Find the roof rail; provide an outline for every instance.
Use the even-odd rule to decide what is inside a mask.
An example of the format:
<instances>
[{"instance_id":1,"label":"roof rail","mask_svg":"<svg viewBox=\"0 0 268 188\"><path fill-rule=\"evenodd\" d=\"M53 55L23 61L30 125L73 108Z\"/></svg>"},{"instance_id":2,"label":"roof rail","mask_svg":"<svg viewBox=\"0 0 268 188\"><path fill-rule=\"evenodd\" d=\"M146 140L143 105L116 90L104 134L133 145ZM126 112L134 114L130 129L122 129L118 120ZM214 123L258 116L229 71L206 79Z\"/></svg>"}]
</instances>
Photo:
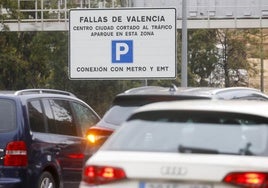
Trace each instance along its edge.
<instances>
[{"instance_id":1,"label":"roof rail","mask_svg":"<svg viewBox=\"0 0 268 188\"><path fill-rule=\"evenodd\" d=\"M32 94L37 93L41 94L44 93L59 94L70 96L76 97L73 93L65 91L53 89L26 89L22 90L19 90L14 93L16 95Z\"/></svg>"}]
</instances>

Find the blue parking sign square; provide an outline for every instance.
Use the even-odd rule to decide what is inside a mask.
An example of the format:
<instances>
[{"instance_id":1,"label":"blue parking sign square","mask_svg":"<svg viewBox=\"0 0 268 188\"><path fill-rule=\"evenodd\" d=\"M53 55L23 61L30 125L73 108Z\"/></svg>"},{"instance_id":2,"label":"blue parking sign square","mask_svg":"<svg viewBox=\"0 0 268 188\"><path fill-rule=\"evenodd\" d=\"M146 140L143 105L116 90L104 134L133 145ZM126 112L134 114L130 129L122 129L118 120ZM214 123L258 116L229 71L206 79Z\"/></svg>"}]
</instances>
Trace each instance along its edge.
<instances>
[{"instance_id":1,"label":"blue parking sign square","mask_svg":"<svg viewBox=\"0 0 268 188\"><path fill-rule=\"evenodd\" d=\"M133 40L112 40L112 63L133 63Z\"/></svg>"}]
</instances>

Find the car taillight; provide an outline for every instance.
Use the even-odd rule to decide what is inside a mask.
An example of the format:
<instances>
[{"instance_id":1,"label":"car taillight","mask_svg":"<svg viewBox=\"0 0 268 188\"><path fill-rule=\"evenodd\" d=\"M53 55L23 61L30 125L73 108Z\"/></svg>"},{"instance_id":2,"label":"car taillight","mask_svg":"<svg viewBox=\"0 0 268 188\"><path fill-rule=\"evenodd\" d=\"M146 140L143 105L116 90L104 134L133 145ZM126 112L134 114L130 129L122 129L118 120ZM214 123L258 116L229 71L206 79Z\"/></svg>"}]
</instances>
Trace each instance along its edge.
<instances>
[{"instance_id":1,"label":"car taillight","mask_svg":"<svg viewBox=\"0 0 268 188\"><path fill-rule=\"evenodd\" d=\"M23 141L14 141L7 144L6 149L4 160L4 166L27 166L28 162L27 152L27 148L25 142Z\"/></svg>"},{"instance_id":2,"label":"car taillight","mask_svg":"<svg viewBox=\"0 0 268 188\"><path fill-rule=\"evenodd\" d=\"M68 158L75 159L84 159L85 157L84 153L70 153L72 154L68 154Z\"/></svg>"},{"instance_id":3,"label":"car taillight","mask_svg":"<svg viewBox=\"0 0 268 188\"><path fill-rule=\"evenodd\" d=\"M226 175L223 181L227 183L245 187L264 188L268 188L268 173L260 172L233 172Z\"/></svg>"},{"instance_id":4,"label":"car taillight","mask_svg":"<svg viewBox=\"0 0 268 188\"><path fill-rule=\"evenodd\" d=\"M105 166L96 166L92 165L94 166L86 166L84 169L83 176L83 180L87 183L93 185L105 184L121 180L126 179L126 175L123 169L115 167Z\"/></svg>"},{"instance_id":5,"label":"car taillight","mask_svg":"<svg viewBox=\"0 0 268 188\"><path fill-rule=\"evenodd\" d=\"M112 129L108 129L99 127L92 127L87 131L86 136L87 139L91 145L98 146L102 145L113 132L113 130Z\"/></svg>"}]
</instances>

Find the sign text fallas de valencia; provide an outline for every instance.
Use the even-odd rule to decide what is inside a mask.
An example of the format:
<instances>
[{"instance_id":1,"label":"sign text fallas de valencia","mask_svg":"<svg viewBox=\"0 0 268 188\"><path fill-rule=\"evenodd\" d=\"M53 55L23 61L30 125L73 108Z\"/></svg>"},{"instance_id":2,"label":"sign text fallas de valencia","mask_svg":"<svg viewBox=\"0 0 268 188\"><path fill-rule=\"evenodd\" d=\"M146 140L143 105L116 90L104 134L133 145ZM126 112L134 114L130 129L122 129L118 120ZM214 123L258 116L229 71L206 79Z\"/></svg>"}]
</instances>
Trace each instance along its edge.
<instances>
[{"instance_id":1,"label":"sign text fallas de valencia","mask_svg":"<svg viewBox=\"0 0 268 188\"><path fill-rule=\"evenodd\" d=\"M164 16L160 16L155 15L151 16L126 16L124 21L131 22L165 22L165 18ZM104 23L109 21L109 18L106 16L82 16L84 17L80 17L80 23L97 23L102 22ZM112 16L110 21L115 22L123 22L122 16L114 16L113 18Z\"/></svg>"}]
</instances>

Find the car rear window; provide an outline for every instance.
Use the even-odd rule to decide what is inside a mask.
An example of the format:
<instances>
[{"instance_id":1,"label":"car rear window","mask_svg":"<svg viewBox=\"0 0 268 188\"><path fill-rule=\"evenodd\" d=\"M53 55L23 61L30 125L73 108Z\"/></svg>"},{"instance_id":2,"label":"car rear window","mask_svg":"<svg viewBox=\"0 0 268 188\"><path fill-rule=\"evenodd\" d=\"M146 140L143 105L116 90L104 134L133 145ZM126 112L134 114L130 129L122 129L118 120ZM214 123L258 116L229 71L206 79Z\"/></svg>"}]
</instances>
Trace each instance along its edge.
<instances>
[{"instance_id":1,"label":"car rear window","mask_svg":"<svg viewBox=\"0 0 268 188\"><path fill-rule=\"evenodd\" d=\"M165 110L163 111L158 110L154 111L136 113L129 118L129 120L139 119L149 121L159 121L164 122L162 121L171 122L189 122L204 123L235 124L243 125L246 124L268 124L268 118L249 114L235 113L230 112L206 111L184 110Z\"/></svg>"},{"instance_id":2,"label":"car rear window","mask_svg":"<svg viewBox=\"0 0 268 188\"><path fill-rule=\"evenodd\" d=\"M111 108L106 112L103 118L104 121L111 124L119 126L124 121L130 116L130 114L139 107L148 104L156 102L167 101L181 100L198 99L207 99L207 97L190 96L184 95L172 95L168 96L162 95L140 95L134 96L136 95L133 95L129 96L120 96L116 97Z\"/></svg>"},{"instance_id":3,"label":"car rear window","mask_svg":"<svg viewBox=\"0 0 268 188\"><path fill-rule=\"evenodd\" d=\"M141 106L152 103L157 102L166 101L183 100L202 99L209 99L209 97L202 96L180 95L160 95L154 94L156 95L134 95L118 96L114 99L113 104L113 105L126 106Z\"/></svg>"},{"instance_id":4,"label":"car rear window","mask_svg":"<svg viewBox=\"0 0 268 188\"><path fill-rule=\"evenodd\" d=\"M119 126L122 122L126 120L134 110L138 108L138 106L119 106L115 105L109 109L105 114L103 118L104 121L111 124Z\"/></svg>"},{"instance_id":5,"label":"car rear window","mask_svg":"<svg viewBox=\"0 0 268 188\"><path fill-rule=\"evenodd\" d=\"M127 121L123 123L121 128L111 138L102 148L106 150L141 151L166 152L216 154L247 155L268 156L268 119L266 118L252 115L214 112L180 111L154 111L149 113L140 113L133 116Z\"/></svg>"},{"instance_id":6,"label":"car rear window","mask_svg":"<svg viewBox=\"0 0 268 188\"><path fill-rule=\"evenodd\" d=\"M4 99L0 99L0 132L7 132L15 129L16 127L16 106L14 101L12 100Z\"/></svg>"}]
</instances>

